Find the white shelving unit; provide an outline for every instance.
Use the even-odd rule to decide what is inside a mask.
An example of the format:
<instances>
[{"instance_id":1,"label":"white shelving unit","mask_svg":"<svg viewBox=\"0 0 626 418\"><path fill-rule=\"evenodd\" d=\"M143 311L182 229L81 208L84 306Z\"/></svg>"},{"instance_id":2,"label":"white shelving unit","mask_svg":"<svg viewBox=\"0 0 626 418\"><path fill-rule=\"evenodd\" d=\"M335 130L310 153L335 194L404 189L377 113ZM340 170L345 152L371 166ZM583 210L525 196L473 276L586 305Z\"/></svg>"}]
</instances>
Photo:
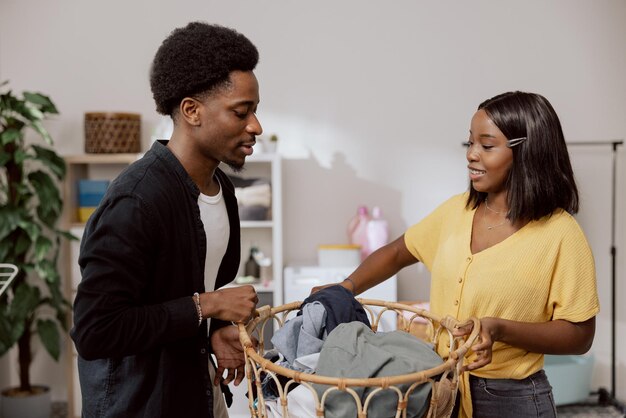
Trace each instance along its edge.
<instances>
[{"instance_id":1,"label":"white shelving unit","mask_svg":"<svg viewBox=\"0 0 626 418\"><path fill-rule=\"evenodd\" d=\"M245 178L261 178L270 180L272 194L270 219L262 221L241 221L241 250L242 258L238 275L241 275L252 245L259 247L264 254L272 258L270 286L254 285L259 296L259 306L265 305L271 302L271 306L278 306L283 304L283 273L282 188L282 172L280 155L273 153L271 154L254 154L246 160L245 168L242 172L234 173L227 167L223 168L227 174ZM229 410L229 417L234 418L242 418L250 416L246 394L247 382L245 378L237 388L231 383L229 387L233 394L233 404ZM265 334L266 339L274 333L268 326Z\"/></svg>"},{"instance_id":2,"label":"white shelving unit","mask_svg":"<svg viewBox=\"0 0 626 418\"><path fill-rule=\"evenodd\" d=\"M264 254L272 259L271 267L265 272L262 267L261 276L269 278L269 286L264 286L264 280L259 284L254 285L262 304L268 299L260 294L270 294L271 306L278 306L283 304L283 275L282 188L282 171L280 155L275 153L260 153L247 157L243 171L235 173L227 166L221 167L227 174L247 179L256 178L267 180L271 183L271 206L269 219L252 221L246 220L241 220L241 261L238 276L243 275L244 265L247 260L252 246L257 246Z\"/></svg>"},{"instance_id":3,"label":"white shelving unit","mask_svg":"<svg viewBox=\"0 0 626 418\"><path fill-rule=\"evenodd\" d=\"M272 260L272 264L265 273L269 279L266 286L262 283L254 285L262 304L282 305L283 298L282 199L282 181L281 160L279 154L254 154L246 160L244 172L234 174L228 167L222 167L227 173L246 178L263 178L271 181L271 219L259 221L241 221L242 259L239 274L243 271L243 265L247 259L251 245L256 245ZM126 167L144 155L142 154L81 154L65 156L67 171L64 187L65 202L63 219L65 228L70 229L72 233L80 238L84 229L84 224L78 221L78 204L77 181L81 179L113 179ZM68 338L67 348L68 404L68 418L81 417L81 396L77 370L77 355L72 340ZM78 284L81 278L77 262L80 242L74 241L66 247L64 261L67 280L65 285L66 297L73 302Z\"/></svg>"}]
</instances>

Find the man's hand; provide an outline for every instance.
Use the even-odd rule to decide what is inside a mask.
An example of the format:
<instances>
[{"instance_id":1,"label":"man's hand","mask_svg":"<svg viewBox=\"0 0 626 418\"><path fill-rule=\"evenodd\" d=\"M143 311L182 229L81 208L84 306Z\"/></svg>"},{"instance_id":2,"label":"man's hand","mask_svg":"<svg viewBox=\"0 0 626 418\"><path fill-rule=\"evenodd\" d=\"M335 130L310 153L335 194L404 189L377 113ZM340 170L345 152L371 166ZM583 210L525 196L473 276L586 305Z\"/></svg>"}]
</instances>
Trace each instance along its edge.
<instances>
[{"instance_id":1,"label":"man's hand","mask_svg":"<svg viewBox=\"0 0 626 418\"><path fill-rule=\"evenodd\" d=\"M245 360L243 348L239 341L239 329L235 326L226 326L215 331L211 336L211 344L213 352L217 360L217 367L214 385L218 385L225 371L228 371L227 376L224 380L224 384L228 384L234 379L235 386L239 385L244 377Z\"/></svg>"},{"instance_id":2,"label":"man's hand","mask_svg":"<svg viewBox=\"0 0 626 418\"><path fill-rule=\"evenodd\" d=\"M200 300L202 312L204 318L217 318L225 321L240 322L246 323L252 318L258 302L258 297L253 286L247 285L242 286L222 288L213 292L207 292L200 295Z\"/></svg>"}]
</instances>

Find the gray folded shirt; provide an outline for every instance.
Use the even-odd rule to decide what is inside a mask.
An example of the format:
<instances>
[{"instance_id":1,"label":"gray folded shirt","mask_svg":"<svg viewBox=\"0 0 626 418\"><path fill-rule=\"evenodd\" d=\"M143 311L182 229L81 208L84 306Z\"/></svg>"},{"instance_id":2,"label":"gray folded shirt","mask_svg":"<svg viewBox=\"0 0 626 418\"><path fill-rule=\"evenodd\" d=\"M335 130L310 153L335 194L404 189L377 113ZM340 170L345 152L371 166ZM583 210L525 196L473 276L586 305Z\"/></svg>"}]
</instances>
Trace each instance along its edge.
<instances>
[{"instance_id":1,"label":"gray folded shirt","mask_svg":"<svg viewBox=\"0 0 626 418\"><path fill-rule=\"evenodd\" d=\"M317 375L331 377L364 378L396 376L425 370L441 365L443 361L434 350L433 346L403 331L394 331L386 333L376 333L361 322L356 321L338 325L327 337L322 348L317 368ZM325 418L341 418L357 416L355 400L349 393L340 391L331 391L325 403ZM395 417L399 397L395 391L388 389L376 394L370 404L367 413L369 418L390 418ZM429 382L416 387L409 397L407 417L421 417L427 411L431 387ZM377 389L370 387L353 387L363 403L370 391ZM329 386L316 384L315 389L320 397ZM395 385L404 393L412 383Z\"/></svg>"}]
</instances>

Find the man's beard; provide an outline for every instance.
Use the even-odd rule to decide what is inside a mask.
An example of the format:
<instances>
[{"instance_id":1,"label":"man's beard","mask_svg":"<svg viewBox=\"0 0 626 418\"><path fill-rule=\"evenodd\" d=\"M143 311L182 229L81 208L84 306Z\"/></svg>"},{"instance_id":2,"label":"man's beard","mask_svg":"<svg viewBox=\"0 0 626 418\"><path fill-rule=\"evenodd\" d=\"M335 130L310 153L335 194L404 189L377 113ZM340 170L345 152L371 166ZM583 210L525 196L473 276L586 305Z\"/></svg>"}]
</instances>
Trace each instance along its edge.
<instances>
[{"instance_id":1,"label":"man's beard","mask_svg":"<svg viewBox=\"0 0 626 418\"><path fill-rule=\"evenodd\" d=\"M235 173L239 173L243 171L245 163L236 163L232 161L224 161L224 163L230 167Z\"/></svg>"}]
</instances>

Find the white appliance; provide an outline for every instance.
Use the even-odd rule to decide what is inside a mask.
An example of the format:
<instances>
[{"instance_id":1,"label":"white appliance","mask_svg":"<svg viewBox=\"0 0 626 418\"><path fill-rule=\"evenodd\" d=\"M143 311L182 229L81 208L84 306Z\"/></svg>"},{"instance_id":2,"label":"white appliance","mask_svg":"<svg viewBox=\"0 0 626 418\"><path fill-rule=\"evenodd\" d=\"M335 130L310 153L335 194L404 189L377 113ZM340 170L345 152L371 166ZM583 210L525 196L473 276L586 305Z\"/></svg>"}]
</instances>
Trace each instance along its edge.
<instances>
[{"instance_id":1,"label":"white appliance","mask_svg":"<svg viewBox=\"0 0 626 418\"><path fill-rule=\"evenodd\" d=\"M289 266L284 269L284 299L286 303L305 300L309 295L312 288L316 286L340 282L350 275L357 267L330 267L308 266ZM382 283L356 296L359 298L375 299L393 302L397 301L397 277L393 276ZM381 319L379 326L379 331L391 331L396 329L396 315L391 312L387 312Z\"/></svg>"}]
</instances>

